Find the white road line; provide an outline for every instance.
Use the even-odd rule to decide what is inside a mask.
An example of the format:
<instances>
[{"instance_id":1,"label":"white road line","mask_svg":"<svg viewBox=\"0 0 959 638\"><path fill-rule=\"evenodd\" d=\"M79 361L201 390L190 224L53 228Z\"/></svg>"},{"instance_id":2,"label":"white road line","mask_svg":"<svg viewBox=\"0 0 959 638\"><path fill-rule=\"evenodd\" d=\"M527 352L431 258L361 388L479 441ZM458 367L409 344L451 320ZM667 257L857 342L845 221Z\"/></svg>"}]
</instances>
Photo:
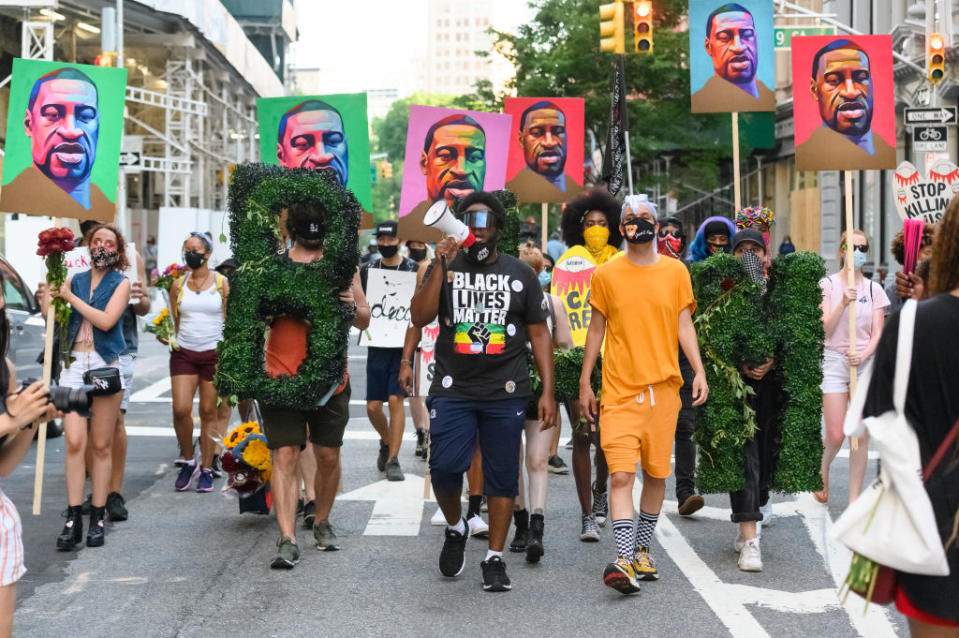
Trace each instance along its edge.
<instances>
[{"instance_id":1,"label":"white road line","mask_svg":"<svg viewBox=\"0 0 959 638\"><path fill-rule=\"evenodd\" d=\"M172 424L167 426L127 426L126 430L127 436L140 437L176 437ZM350 424L368 425L369 430L347 430L344 434L344 440L351 441L375 441L380 439L379 435L373 430L366 417L351 417ZM416 436L412 426L409 426L408 431L404 433L403 441L416 441ZM199 428L194 428L193 437L199 436L200 432Z\"/></svg>"},{"instance_id":2,"label":"white road line","mask_svg":"<svg viewBox=\"0 0 959 638\"><path fill-rule=\"evenodd\" d=\"M418 536L421 524L424 504L423 493L424 478L408 472L403 482L394 482L383 480L365 486L340 496L340 500L367 501L374 501L372 513L364 531L364 536Z\"/></svg>"},{"instance_id":3,"label":"white road line","mask_svg":"<svg viewBox=\"0 0 959 638\"><path fill-rule=\"evenodd\" d=\"M799 495L796 503L798 511L801 515L810 537L817 551L824 559L827 569L831 574L837 591L846 576L851 559L851 552L831 536L832 520L825 505L817 503L809 493ZM863 615L863 600L852 594L852 602L843 607L859 635L870 638L895 638L897 635L885 608L874 605L868 605L868 611Z\"/></svg>"}]
</instances>

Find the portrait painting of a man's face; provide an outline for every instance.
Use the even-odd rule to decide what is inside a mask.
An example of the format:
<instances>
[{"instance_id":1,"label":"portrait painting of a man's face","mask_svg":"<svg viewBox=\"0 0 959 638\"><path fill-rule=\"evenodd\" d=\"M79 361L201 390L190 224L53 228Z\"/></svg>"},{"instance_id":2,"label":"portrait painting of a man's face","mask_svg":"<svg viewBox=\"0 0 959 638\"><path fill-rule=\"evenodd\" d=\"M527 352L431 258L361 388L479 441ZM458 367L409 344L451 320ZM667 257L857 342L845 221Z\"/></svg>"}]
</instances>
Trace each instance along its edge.
<instances>
[{"instance_id":1,"label":"portrait painting of a man's face","mask_svg":"<svg viewBox=\"0 0 959 638\"><path fill-rule=\"evenodd\" d=\"M560 108L547 101L529 108L521 119L519 141L523 149L526 165L532 170L551 180L563 175L565 165L567 148L566 121L565 115Z\"/></svg>"},{"instance_id":2,"label":"portrait painting of a man's face","mask_svg":"<svg viewBox=\"0 0 959 638\"><path fill-rule=\"evenodd\" d=\"M442 238L441 232L424 226L423 218L428 208L436 202L444 201L451 207L457 199L478 190L492 191L504 188L508 147L507 138L512 117L503 114L414 104L410 106L398 213L399 235L402 240L437 241Z\"/></svg>"},{"instance_id":3,"label":"portrait painting of a man's face","mask_svg":"<svg viewBox=\"0 0 959 638\"><path fill-rule=\"evenodd\" d=\"M69 68L40 77L34 85L23 122L25 135L31 139L31 152L34 165L66 192L73 192L78 184L89 181L96 156L100 117L96 85L81 71Z\"/></svg>"},{"instance_id":4,"label":"portrait painting of a man's face","mask_svg":"<svg viewBox=\"0 0 959 638\"><path fill-rule=\"evenodd\" d=\"M869 58L866 52L853 43L848 41L836 45L830 44L819 51L814 59L810 90L817 102L820 116L824 124L836 132L849 136L859 136L870 130L873 108L873 94Z\"/></svg>"},{"instance_id":5,"label":"portrait painting of a man's face","mask_svg":"<svg viewBox=\"0 0 959 638\"><path fill-rule=\"evenodd\" d=\"M39 60L14 59L11 83L0 204L2 212L108 221L115 217L120 145L123 127L126 78L126 70Z\"/></svg>"},{"instance_id":6,"label":"portrait painting of a man's face","mask_svg":"<svg viewBox=\"0 0 959 638\"><path fill-rule=\"evenodd\" d=\"M692 113L774 111L776 107L775 82L773 10L772 0L742 0L724 3L720 0L690 0L689 13L691 108Z\"/></svg>"},{"instance_id":7,"label":"portrait painting of a man's face","mask_svg":"<svg viewBox=\"0 0 959 638\"><path fill-rule=\"evenodd\" d=\"M794 130L797 171L894 169L896 165L896 137L891 35L857 36L794 36L791 41L792 51Z\"/></svg>"},{"instance_id":8,"label":"portrait painting of a man's face","mask_svg":"<svg viewBox=\"0 0 959 638\"><path fill-rule=\"evenodd\" d=\"M443 119L432 126L427 133L420 162L420 168L426 180L427 195L431 203L445 197L448 204L476 190L483 190L486 171L486 137L483 129L472 117L454 115Z\"/></svg>"},{"instance_id":9,"label":"portrait painting of a man's face","mask_svg":"<svg viewBox=\"0 0 959 638\"><path fill-rule=\"evenodd\" d=\"M726 5L711 15L708 21L705 48L711 59L715 74L727 81L740 85L750 85L755 79L758 57L756 30L752 14L740 5Z\"/></svg>"},{"instance_id":10,"label":"portrait painting of a man's face","mask_svg":"<svg viewBox=\"0 0 959 638\"><path fill-rule=\"evenodd\" d=\"M507 174L507 188L514 192L520 202L564 202L582 188L584 144L584 102L582 98L519 98L507 97L504 102L504 111L513 117Z\"/></svg>"},{"instance_id":11,"label":"portrait painting of a man's face","mask_svg":"<svg viewBox=\"0 0 959 638\"><path fill-rule=\"evenodd\" d=\"M277 133L277 142L276 155L279 164L287 168L328 169L334 170L340 184L346 186L349 175L349 166L347 138L342 116L337 109L324 102L317 100L310 100L298 105L285 114L281 120Z\"/></svg>"},{"instance_id":12,"label":"portrait painting of a man's face","mask_svg":"<svg viewBox=\"0 0 959 638\"><path fill-rule=\"evenodd\" d=\"M367 97L365 93L261 98L257 99L257 113L261 161L276 164L288 169L325 170L330 172L340 184L352 192L366 212L372 212L371 177L368 169L369 157L369 123L367 117Z\"/></svg>"}]
</instances>

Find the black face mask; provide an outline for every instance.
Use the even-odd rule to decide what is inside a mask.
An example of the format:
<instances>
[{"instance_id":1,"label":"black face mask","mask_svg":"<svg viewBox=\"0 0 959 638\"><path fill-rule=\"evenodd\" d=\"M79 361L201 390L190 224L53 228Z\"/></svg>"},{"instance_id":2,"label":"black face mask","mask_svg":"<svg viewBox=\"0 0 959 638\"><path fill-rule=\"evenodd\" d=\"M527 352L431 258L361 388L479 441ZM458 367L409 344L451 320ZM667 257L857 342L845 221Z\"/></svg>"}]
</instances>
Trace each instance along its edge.
<instances>
[{"instance_id":1,"label":"black face mask","mask_svg":"<svg viewBox=\"0 0 959 638\"><path fill-rule=\"evenodd\" d=\"M383 258L387 258L388 259L393 257L397 254L398 250L398 245L379 245L379 251Z\"/></svg>"},{"instance_id":2,"label":"black face mask","mask_svg":"<svg viewBox=\"0 0 959 638\"><path fill-rule=\"evenodd\" d=\"M426 247L421 249L409 249L409 256L411 260L418 262L423 261L427 255L427 251Z\"/></svg>"},{"instance_id":3,"label":"black face mask","mask_svg":"<svg viewBox=\"0 0 959 638\"><path fill-rule=\"evenodd\" d=\"M655 237L655 224L644 218L637 217L623 223L623 227L625 238L629 243L636 244L646 244L652 241Z\"/></svg>"},{"instance_id":4,"label":"black face mask","mask_svg":"<svg viewBox=\"0 0 959 638\"><path fill-rule=\"evenodd\" d=\"M475 264L480 264L484 262L495 252L496 246L496 238L483 242L476 240L466 251L465 256L468 261Z\"/></svg>"},{"instance_id":5,"label":"black face mask","mask_svg":"<svg viewBox=\"0 0 959 638\"><path fill-rule=\"evenodd\" d=\"M186 251L183 256L185 262L188 267L192 269L197 269L205 262L205 255L196 251Z\"/></svg>"}]
</instances>

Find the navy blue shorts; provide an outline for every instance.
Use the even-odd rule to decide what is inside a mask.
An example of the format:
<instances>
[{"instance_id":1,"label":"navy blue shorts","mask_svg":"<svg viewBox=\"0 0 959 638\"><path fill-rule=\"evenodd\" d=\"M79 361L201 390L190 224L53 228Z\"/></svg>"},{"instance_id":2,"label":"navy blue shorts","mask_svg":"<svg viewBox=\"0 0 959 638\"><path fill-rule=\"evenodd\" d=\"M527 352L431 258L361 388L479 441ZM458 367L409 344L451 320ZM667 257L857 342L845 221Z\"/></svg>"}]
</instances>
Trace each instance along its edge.
<instances>
[{"instance_id":1,"label":"navy blue shorts","mask_svg":"<svg viewBox=\"0 0 959 638\"><path fill-rule=\"evenodd\" d=\"M439 495L459 494L462 489L463 475L471 466L478 437L481 450L485 496L514 498L518 493L519 453L521 437L524 426L527 398L520 398L492 401L472 400L433 396L427 399L427 406L430 412L430 468L433 488Z\"/></svg>"},{"instance_id":2,"label":"navy blue shorts","mask_svg":"<svg viewBox=\"0 0 959 638\"><path fill-rule=\"evenodd\" d=\"M402 356L402 348L383 348L369 347L367 355L366 375L367 379L366 394L366 401L388 401L390 396L397 396L404 397L405 393L400 387L398 378Z\"/></svg>"}]
</instances>

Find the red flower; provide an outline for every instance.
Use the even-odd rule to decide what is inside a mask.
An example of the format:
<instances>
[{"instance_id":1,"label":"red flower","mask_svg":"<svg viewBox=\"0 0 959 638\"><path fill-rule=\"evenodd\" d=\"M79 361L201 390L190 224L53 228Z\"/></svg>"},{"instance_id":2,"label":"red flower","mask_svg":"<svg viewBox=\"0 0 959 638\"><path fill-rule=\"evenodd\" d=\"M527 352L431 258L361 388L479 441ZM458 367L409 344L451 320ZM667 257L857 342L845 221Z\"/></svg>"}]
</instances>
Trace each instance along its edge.
<instances>
[{"instance_id":1,"label":"red flower","mask_svg":"<svg viewBox=\"0 0 959 638\"><path fill-rule=\"evenodd\" d=\"M723 291L728 291L735 286L735 282L730 278L726 276L721 282L720 286Z\"/></svg>"},{"instance_id":2,"label":"red flower","mask_svg":"<svg viewBox=\"0 0 959 638\"><path fill-rule=\"evenodd\" d=\"M68 252L74 249L74 236L72 232L69 228L64 227L62 228L53 228L42 231L39 235L38 240L38 247L37 254L42 257L46 257L51 254L59 252L61 253Z\"/></svg>"}]
</instances>

